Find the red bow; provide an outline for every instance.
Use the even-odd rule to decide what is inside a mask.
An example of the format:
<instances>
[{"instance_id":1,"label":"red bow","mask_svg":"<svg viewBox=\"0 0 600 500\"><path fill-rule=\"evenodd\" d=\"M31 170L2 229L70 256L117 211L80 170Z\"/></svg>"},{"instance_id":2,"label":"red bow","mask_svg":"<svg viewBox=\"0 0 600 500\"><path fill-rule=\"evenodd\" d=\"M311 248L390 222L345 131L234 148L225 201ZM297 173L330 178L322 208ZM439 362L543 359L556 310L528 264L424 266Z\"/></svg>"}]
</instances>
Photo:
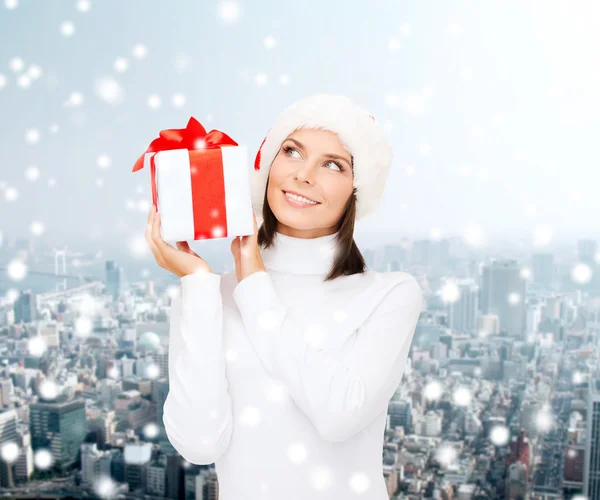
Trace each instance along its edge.
<instances>
[{"instance_id":1,"label":"red bow","mask_svg":"<svg viewBox=\"0 0 600 500\"><path fill-rule=\"evenodd\" d=\"M137 160L132 171L135 172L143 168L144 164L144 157L146 153L166 150L181 149L196 150L218 148L224 146L239 146L236 142L226 134L217 130L211 130L208 134L202 124L191 116L185 129L169 129L160 131L159 137L152 141L147 149Z\"/></svg>"}]
</instances>

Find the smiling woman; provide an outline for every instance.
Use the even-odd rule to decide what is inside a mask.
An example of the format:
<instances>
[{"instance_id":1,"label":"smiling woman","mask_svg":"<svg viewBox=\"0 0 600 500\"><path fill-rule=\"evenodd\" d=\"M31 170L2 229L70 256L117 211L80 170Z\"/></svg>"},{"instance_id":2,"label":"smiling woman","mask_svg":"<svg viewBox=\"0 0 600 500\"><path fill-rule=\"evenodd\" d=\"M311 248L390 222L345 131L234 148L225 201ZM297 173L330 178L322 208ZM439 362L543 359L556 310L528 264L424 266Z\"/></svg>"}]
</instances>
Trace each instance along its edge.
<instances>
[{"instance_id":1,"label":"smiling woman","mask_svg":"<svg viewBox=\"0 0 600 500\"><path fill-rule=\"evenodd\" d=\"M423 300L422 291L416 279L406 272L381 273L368 270L353 237L355 221L373 211L380 202L392 157L382 131L369 114L342 96L320 95L305 99L286 109L260 146L251 180L254 215L264 216L260 230L255 220L254 234L232 243L237 272L221 275L202 271L182 277L180 289L172 304L169 352L169 391L164 407L163 419L168 437L177 451L191 463L216 465L220 500L279 498L297 500L318 497L340 500L361 494L371 500L388 500L381 460L388 403L401 381Z\"/></svg>"},{"instance_id":2,"label":"smiling woman","mask_svg":"<svg viewBox=\"0 0 600 500\"><path fill-rule=\"evenodd\" d=\"M285 140L279 153L274 160L271 167L266 195L269 206L277 216L279 222L277 230L284 234L297 237L316 237L335 232L349 197L353 195L353 177L351 168L345 169L340 160L336 161L331 157L345 158L341 155L329 151L340 151L344 149L336 134L330 131L302 129L296 131ZM290 197L281 198L281 193L293 195L295 203L289 203L293 207L320 206L318 211L284 211L281 201ZM306 216L299 219L298 215Z\"/></svg>"},{"instance_id":3,"label":"smiling woman","mask_svg":"<svg viewBox=\"0 0 600 500\"><path fill-rule=\"evenodd\" d=\"M276 233L298 238L312 238L335 234L341 252L336 252L336 262L328 279L334 279L338 276L362 273L366 268L365 261L353 238L356 209L356 190L353 185L354 177L353 158L336 133L324 129L299 128L286 138L271 165L263 202L263 223L259 229L258 242L262 248L271 248L275 243Z\"/></svg>"}]
</instances>

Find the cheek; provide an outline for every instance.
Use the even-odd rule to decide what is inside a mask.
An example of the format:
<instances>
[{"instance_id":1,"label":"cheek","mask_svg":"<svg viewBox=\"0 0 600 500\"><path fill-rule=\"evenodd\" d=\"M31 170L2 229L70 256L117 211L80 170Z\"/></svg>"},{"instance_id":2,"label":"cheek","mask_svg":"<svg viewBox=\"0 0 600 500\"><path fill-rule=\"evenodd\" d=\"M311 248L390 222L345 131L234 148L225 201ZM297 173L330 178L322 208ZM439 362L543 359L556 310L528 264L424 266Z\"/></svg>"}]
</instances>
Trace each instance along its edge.
<instances>
[{"instance_id":1,"label":"cheek","mask_svg":"<svg viewBox=\"0 0 600 500\"><path fill-rule=\"evenodd\" d=\"M269 174L269 181L268 192L275 193L281 190L284 186L288 186L294 182L293 180L295 171L293 167L288 164L286 164L285 159L277 157L275 161L272 164Z\"/></svg>"},{"instance_id":2,"label":"cheek","mask_svg":"<svg viewBox=\"0 0 600 500\"><path fill-rule=\"evenodd\" d=\"M279 190L282 183L283 183L284 177L282 174L282 168L277 168L274 164L271 168L269 175L269 180L268 191L274 191Z\"/></svg>"},{"instance_id":3,"label":"cheek","mask_svg":"<svg viewBox=\"0 0 600 500\"><path fill-rule=\"evenodd\" d=\"M320 191L328 202L329 205L339 207L344 207L353 190L353 186L347 182L342 182L338 179L330 179L323 179Z\"/></svg>"}]
</instances>

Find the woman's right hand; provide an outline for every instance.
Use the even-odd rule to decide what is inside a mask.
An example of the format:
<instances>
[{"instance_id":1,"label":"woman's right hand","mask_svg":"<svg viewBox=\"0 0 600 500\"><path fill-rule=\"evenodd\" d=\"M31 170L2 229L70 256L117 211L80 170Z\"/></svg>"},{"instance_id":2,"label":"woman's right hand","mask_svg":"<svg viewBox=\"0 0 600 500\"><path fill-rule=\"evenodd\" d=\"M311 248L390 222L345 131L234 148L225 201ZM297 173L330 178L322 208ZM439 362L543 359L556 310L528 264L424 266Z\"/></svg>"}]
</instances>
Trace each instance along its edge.
<instances>
[{"instance_id":1,"label":"woman's right hand","mask_svg":"<svg viewBox=\"0 0 600 500\"><path fill-rule=\"evenodd\" d=\"M160 215L158 214L154 205L152 205L149 213L147 226L145 233L145 237L158 265L181 278L182 277L199 271L212 272L207 262L189 247L188 243L184 241L176 242L177 249L167 243L162 239L160 231Z\"/></svg>"}]
</instances>

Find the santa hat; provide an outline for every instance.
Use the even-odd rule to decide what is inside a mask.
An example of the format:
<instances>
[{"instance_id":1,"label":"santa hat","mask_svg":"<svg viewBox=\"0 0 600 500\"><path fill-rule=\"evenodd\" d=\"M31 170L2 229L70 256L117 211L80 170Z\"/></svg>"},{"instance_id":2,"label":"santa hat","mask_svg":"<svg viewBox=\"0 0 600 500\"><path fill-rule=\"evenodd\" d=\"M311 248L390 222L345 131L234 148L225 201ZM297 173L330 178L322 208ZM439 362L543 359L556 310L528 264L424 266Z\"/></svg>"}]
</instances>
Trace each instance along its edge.
<instances>
[{"instance_id":1,"label":"santa hat","mask_svg":"<svg viewBox=\"0 0 600 500\"><path fill-rule=\"evenodd\" d=\"M283 110L261 144L255 159L254 168L250 173L251 194L253 210L258 218L262 218L263 203L270 167L286 138L298 128L316 128L329 130L336 133L346 150L353 156L354 168L354 186L357 190L356 221L370 214L380 205L391 164L392 156L391 148L383 131L373 116L345 96L328 94L317 94L299 100Z\"/></svg>"}]
</instances>

